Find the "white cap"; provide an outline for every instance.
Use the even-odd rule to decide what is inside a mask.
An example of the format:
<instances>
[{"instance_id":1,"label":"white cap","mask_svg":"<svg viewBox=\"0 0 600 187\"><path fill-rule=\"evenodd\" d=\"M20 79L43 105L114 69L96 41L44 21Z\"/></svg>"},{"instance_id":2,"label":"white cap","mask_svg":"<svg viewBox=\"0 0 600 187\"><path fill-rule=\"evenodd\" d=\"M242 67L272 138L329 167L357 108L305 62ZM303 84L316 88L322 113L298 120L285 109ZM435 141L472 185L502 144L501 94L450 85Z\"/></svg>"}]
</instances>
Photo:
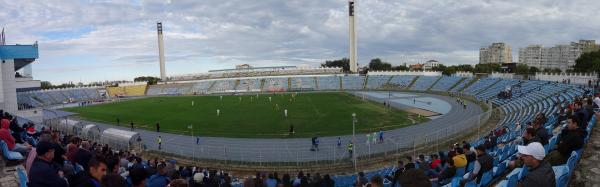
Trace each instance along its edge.
<instances>
[{"instance_id":1,"label":"white cap","mask_svg":"<svg viewBox=\"0 0 600 187\"><path fill-rule=\"evenodd\" d=\"M534 142L530 143L526 146L519 146L517 147L518 151L518 153L525 155L530 155L534 157L535 159L539 160L543 160L545 156L545 150L543 146L543 145L538 142Z\"/></svg>"}]
</instances>

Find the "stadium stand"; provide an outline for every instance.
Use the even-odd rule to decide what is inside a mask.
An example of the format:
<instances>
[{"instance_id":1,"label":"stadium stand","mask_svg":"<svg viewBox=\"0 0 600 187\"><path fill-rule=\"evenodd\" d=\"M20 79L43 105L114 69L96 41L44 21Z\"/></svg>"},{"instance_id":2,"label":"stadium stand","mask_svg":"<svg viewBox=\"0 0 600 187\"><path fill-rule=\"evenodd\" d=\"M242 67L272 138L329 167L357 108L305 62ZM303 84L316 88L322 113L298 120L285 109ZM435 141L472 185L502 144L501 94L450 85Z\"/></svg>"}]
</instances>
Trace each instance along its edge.
<instances>
[{"instance_id":1,"label":"stadium stand","mask_svg":"<svg viewBox=\"0 0 600 187\"><path fill-rule=\"evenodd\" d=\"M464 89L462 92L469 95L474 95L488 88L493 86L496 83L500 81L501 81L501 79L495 78L483 78L478 80L470 86Z\"/></svg>"},{"instance_id":2,"label":"stadium stand","mask_svg":"<svg viewBox=\"0 0 600 187\"><path fill-rule=\"evenodd\" d=\"M450 92L457 92L461 91L473 81L474 79L473 77L469 77L462 80L462 81L457 84L457 85L450 89Z\"/></svg>"},{"instance_id":3,"label":"stadium stand","mask_svg":"<svg viewBox=\"0 0 600 187\"><path fill-rule=\"evenodd\" d=\"M455 85L463 79L462 77L446 76L442 76L439 81L435 84L433 86L431 89L431 90L436 91L448 91L451 87Z\"/></svg>"},{"instance_id":4,"label":"stadium stand","mask_svg":"<svg viewBox=\"0 0 600 187\"><path fill-rule=\"evenodd\" d=\"M147 85L145 84L142 84L138 85L131 85L121 86L121 85L114 87L107 87L107 91L109 96L111 97L126 96L144 96L146 93Z\"/></svg>"},{"instance_id":5,"label":"stadium stand","mask_svg":"<svg viewBox=\"0 0 600 187\"><path fill-rule=\"evenodd\" d=\"M425 91L432 87L432 85L441 77L433 76L419 76L413 85L410 89L412 90Z\"/></svg>"},{"instance_id":6,"label":"stadium stand","mask_svg":"<svg viewBox=\"0 0 600 187\"><path fill-rule=\"evenodd\" d=\"M390 85L395 88L402 89L407 89L408 87L416 77L417 76L411 75L402 75L400 76L393 76L389 82Z\"/></svg>"},{"instance_id":7,"label":"stadium stand","mask_svg":"<svg viewBox=\"0 0 600 187\"><path fill-rule=\"evenodd\" d=\"M340 78L337 76L320 76L322 77L317 77L317 80L318 90L339 90L340 88Z\"/></svg>"},{"instance_id":8,"label":"stadium stand","mask_svg":"<svg viewBox=\"0 0 600 187\"><path fill-rule=\"evenodd\" d=\"M383 89L383 86L388 84L388 80L389 81L391 77L389 76L378 75L374 75L372 76L368 76L367 79L367 84L366 88L371 90L376 89Z\"/></svg>"},{"instance_id":9,"label":"stadium stand","mask_svg":"<svg viewBox=\"0 0 600 187\"><path fill-rule=\"evenodd\" d=\"M342 80L342 89L347 90L362 90L364 87L364 81L366 77L365 76L347 75L348 76L343 76L341 82Z\"/></svg>"},{"instance_id":10,"label":"stadium stand","mask_svg":"<svg viewBox=\"0 0 600 187\"><path fill-rule=\"evenodd\" d=\"M263 79L264 83L262 87L262 91L267 92L280 92L287 91L289 82L287 77L283 77L285 78L267 78Z\"/></svg>"},{"instance_id":11,"label":"stadium stand","mask_svg":"<svg viewBox=\"0 0 600 187\"><path fill-rule=\"evenodd\" d=\"M316 78L314 77L292 77L291 80L291 86L289 90L292 91L311 91L316 90L317 86L316 85Z\"/></svg>"},{"instance_id":12,"label":"stadium stand","mask_svg":"<svg viewBox=\"0 0 600 187\"><path fill-rule=\"evenodd\" d=\"M17 102L20 108L32 108L53 105L65 103L71 103L85 101L89 101L103 99L105 98L99 94L100 88L69 88L67 89L41 90L37 91L19 92L17 94Z\"/></svg>"}]
</instances>

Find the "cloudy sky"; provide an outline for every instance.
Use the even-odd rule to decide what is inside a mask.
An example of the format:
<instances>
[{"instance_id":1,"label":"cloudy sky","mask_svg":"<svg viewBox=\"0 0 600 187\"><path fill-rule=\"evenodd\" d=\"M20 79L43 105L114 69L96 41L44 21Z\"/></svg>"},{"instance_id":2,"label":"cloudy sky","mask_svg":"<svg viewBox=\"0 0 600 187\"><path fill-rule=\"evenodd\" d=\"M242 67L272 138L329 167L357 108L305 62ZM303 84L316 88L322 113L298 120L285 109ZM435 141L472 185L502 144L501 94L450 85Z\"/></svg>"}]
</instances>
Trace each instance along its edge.
<instances>
[{"instance_id":1,"label":"cloudy sky","mask_svg":"<svg viewBox=\"0 0 600 187\"><path fill-rule=\"evenodd\" d=\"M348 49L348 30L347 2L343 0L74 0L0 0L0 27L6 28L7 44L28 44L39 41L40 57L33 66L34 78L59 83L68 81L85 82L104 80L121 80L143 75L159 76L157 51L156 22L161 20L164 24L167 75L206 72L213 69L230 68L237 64L246 63L256 66L284 65L317 66L325 60L346 57ZM583 39L600 39L600 18L597 11L600 1L594 0L459 0L357 0L358 28L358 48L359 64L366 64L372 58L378 57L393 64L413 63L433 58L447 64L478 63L478 49L493 42L503 41L512 46L516 62L518 48L531 44L555 45Z\"/></svg>"}]
</instances>

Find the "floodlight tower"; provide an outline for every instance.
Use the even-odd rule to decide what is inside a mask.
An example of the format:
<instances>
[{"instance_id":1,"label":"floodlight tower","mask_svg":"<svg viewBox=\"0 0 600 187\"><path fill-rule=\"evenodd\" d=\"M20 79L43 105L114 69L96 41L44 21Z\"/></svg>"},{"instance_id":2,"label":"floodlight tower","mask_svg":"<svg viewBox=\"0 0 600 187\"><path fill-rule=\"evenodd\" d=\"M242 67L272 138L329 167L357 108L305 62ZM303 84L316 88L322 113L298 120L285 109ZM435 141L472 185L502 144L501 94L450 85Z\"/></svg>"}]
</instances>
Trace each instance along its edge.
<instances>
[{"instance_id":1,"label":"floodlight tower","mask_svg":"<svg viewBox=\"0 0 600 187\"><path fill-rule=\"evenodd\" d=\"M160 73L160 78L162 81L166 81L165 65L164 48L163 35L162 28L162 24L161 22L157 22L158 41L159 55Z\"/></svg>"},{"instance_id":2,"label":"floodlight tower","mask_svg":"<svg viewBox=\"0 0 600 187\"><path fill-rule=\"evenodd\" d=\"M348 1L349 5L349 56L350 54L349 61L349 69L351 73L357 73L358 71L357 56L356 34L355 27L356 29L355 12L355 0L350 0Z\"/></svg>"}]
</instances>

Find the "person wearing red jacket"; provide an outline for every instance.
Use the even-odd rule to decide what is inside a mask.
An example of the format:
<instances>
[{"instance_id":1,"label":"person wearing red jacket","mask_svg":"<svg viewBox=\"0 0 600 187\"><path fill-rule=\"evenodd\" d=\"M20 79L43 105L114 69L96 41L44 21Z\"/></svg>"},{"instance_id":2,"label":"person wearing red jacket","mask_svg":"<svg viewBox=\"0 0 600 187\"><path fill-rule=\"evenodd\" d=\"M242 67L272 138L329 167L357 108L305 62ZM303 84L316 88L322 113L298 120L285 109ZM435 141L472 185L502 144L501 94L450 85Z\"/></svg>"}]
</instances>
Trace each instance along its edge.
<instances>
[{"instance_id":1,"label":"person wearing red jacket","mask_svg":"<svg viewBox=\"0 0 600 187\"><path fill-rule=\"evenodd\" d=\"M16 144L15 141L14 137L10 134L9 128L10 122L8 119L2 119L0 122L0 127L1 125L0 132L0 139L6 143L9 150L21 153L23 157L27 157L30 150L31 150L31 146L25 143L26 144Z\"/></svg>"}]
</instances>

